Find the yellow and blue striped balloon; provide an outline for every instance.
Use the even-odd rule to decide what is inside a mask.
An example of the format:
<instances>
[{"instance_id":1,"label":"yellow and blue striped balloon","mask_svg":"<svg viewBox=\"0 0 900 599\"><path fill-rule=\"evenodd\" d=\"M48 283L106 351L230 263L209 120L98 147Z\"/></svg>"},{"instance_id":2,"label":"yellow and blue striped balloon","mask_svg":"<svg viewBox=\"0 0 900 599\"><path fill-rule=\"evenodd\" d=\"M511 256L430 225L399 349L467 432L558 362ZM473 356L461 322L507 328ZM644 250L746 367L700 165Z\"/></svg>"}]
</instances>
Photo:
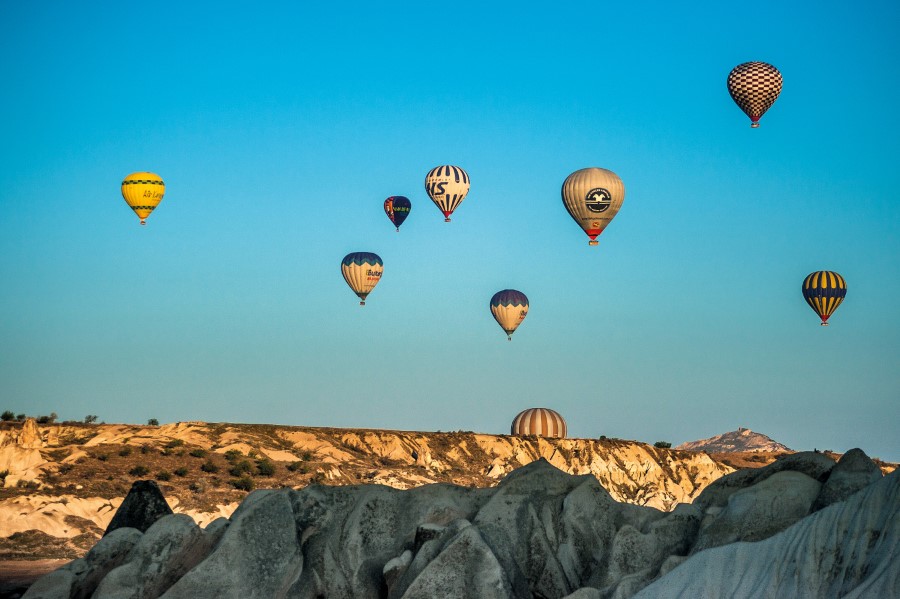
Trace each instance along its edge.
<instances>
[{"instance_id":1,"label":"yellow and blue striped balloon","mask_svg":"<svg viewBox=\"0 0 900 599\"><path fill-rule=\"evenodd\" d=\"M381 258L376 254L369 252L353 252L344 257L341 264L341 272L348 285L360 299L360 305L364 307L366 298L380 280L383 270L383 263Z\"/></svg>"},{"instance_id":2,"label":"yellow and blue striped balloon","mask_svg":"<svg viewBox=\"0 0 900 599\"><path fill-rule=\"evenodd\" d=\"M828 319L842 302L847 292L846 282L840 274L830 271L817 271L808 275L805 279L802 286L802 292L805 300L821 319L821 326L828 326Z\"/></svg>"},{"instance_id":3,"label":"yellow and blue striped balloon","mask_svg":"<svg viewBox=\"0 0 900 599\"><path fill-rule=\"evenodd\" d=\"M520 291L509 289L499 291L493 295L490 302L490 309L495 319L507 334L510 341L511 336L526 317L529 307L529 302L527 296Z\"/></svg>"}]
</instances>

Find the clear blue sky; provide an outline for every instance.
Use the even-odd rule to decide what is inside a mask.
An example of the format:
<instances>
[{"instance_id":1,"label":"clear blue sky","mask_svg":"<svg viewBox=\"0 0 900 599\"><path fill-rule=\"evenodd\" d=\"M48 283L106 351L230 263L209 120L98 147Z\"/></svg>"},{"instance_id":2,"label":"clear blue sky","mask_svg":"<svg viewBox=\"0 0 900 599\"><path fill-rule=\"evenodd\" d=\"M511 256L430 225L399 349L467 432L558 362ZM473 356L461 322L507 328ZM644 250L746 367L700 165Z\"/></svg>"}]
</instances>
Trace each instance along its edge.
<instances>
[{"instance_id":1,"label":"clear blue sky","mask_svg":"<svg viewBox=\"0 0 900 599\"><path fill-rule=\"evenodd\" d=\"M900 130L899 5L894 1L847 3L653 3L419 3L69 3L0 3L0 109L3 115L0 215L0 410L124 422L197 420L504 433L520 409L549 405L564 415L574 436L684 442L748 426L796 449L863 449L873 456L900 461L900 319L891 301L900 295ZM614 170L627 186L624 206L595 249L561 206L560 185L570 172L590 165ZM750 60L770 61L784 73L784 92L756 131L732 101L724 85L731 67ZM825 329L801 297L800 284L809 272L834 269L848 279L848 297ZM426 172L448 162L470 173L471 191L448 225L423 190ZM167 184L166 197L142 228L119 194L123 176L142 169L160 174ZM340 260L351 251L374 251L384 259L384 277L363 309L340 275ZM516 288L531 298L530 314L509 343L487 308L494 291ZM381 210L388 195L407 195L414 206L399 235Z\"/></svg>"}]
</instances>

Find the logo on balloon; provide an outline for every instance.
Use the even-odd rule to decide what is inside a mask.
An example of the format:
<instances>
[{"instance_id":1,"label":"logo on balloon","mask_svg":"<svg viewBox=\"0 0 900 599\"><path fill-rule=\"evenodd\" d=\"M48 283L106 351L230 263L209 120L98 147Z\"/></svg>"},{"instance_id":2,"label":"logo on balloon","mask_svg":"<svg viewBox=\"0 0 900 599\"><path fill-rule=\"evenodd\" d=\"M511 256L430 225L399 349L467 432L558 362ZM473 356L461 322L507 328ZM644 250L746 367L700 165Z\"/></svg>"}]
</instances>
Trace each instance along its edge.
<instances>
[{"instance_id":1,"label":"logo on balloon","mask_svg":"<svg viewBox=\"0 0 900 599\"><path fill-rule=\"evenodd\" d=\"M585 198L585 203L588 210L592 212L599 213L606 211L609 207L611 202L611 194L606 188L595 188L588 192Z\"/></svg>"}]
</instances>

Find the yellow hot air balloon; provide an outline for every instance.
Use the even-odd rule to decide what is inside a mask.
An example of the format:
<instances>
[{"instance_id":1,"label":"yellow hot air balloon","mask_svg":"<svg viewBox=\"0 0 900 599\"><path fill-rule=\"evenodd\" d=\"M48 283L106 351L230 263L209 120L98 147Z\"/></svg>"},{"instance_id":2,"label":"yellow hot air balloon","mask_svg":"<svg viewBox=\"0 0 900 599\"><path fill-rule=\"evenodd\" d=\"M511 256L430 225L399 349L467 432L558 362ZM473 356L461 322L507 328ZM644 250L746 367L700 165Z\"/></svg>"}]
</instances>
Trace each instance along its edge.
<instances>
[{"instance_id":1,"label":"yellow hot air balloon","mask_svg":"<svg viewBox=\"0 0 900 599\"><path fill-rule=\"evenodd\" d=\"M525 294L519 291L510 289L506 289L498 292L493 295L490 302L490 310L496 321L501 326L508 336L509 341L512 335L525 318L529 309L529 302Z\"/></svg>"},{"instance_id":2,"label":"yellow hot air balloon","mask_svg":"<svg viewBox=\"0 0 900 599\"><path fill-rule=\"evenodd\" d=\"M619 211L624 200L625 192L624 184L616 174L606 169L593 167L579 170L569 175L563 184L561 192L564 205L571 216L590 238L589 245L598 245L597 238Z\"/></svg>"},{"instance_id":3,"label":"yellow hot air balloon","mask_svg":"<svg viewBox=\"0 0 900 599\"><path fill-rule=\"evenodd\" d=\"M146 225L146 219L162 200L165 192L165 184L159 175L147 172L137 172L129 175L122 181L121 188L123 197L127 203L134 211L140 219L140 225Z\"/></svg>"},{"instance_id":4,"label":"yellow hot air balloon","mask_svg":"<svg viewBox=\"0 0 900 599\"><path fill-rule=\"evenodd\" d=\"M341 272L347 284L360 299L360 305L364 306L367 297L379 282L383 272L383 261L378 255L370 252L352 252L344 257L341 264Z\"/></svg>"},{"instance_id":5,"label":"yellow hot air balloon","mask_svg":"<svg viewBox=\"0 0 900 599\"><path fill-rule=\"evenodd\" d=\"M514 419L511 425L511 435L521 436L526 435L534 435L551 438L565 438L567 434L567 424L560 414L550 408L530 408L519 413Z\"/></svg>"},{"instance_id":6,"label":"yellow hot air balloon","mask_svg":"<svg viewBox=\"0 0 900 599\"><path fill-rule=\"evenodd\" d=\"M816 271L806 277L802 285L802 293L809 306L813 309L820 318L822 326L828 326L828 320L845 298L847 291L847 285L845 279L838 273L831 271Z\"/></svg>"}]
</instances>

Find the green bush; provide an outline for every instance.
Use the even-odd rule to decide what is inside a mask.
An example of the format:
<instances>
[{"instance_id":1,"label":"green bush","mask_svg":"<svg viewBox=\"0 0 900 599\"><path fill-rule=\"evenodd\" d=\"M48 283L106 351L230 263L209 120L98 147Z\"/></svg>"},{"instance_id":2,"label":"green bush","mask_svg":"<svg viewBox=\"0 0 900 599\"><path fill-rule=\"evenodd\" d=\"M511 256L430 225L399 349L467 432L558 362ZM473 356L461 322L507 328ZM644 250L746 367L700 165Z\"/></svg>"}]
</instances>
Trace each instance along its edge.
<instances>
[{"instance_id":1,"label":"green bush","mask_svg":"<svg viewBox=\"0 0 900 599\"><path fill-rule=\"evenodd\" d=\"M0 420L4 421L5 422L12 421L15 417L14 413L11 411L7 410L0 414Z\"/></svg>"},{"instance_id":2,"label":"green bush","mask_svg":"<svg viewBox=\"0 0 900 599\"><path fill-rule=\"evenodd\" d=\"M181 439L173 439L168 442L165 446L165 447L170 448L176 448L184 445L184 441Z\"/></svg>"},{"instance_id":3,"label":"green bush","mask_svg":"<svg viewBox=\"0 0 900 599\"><path fill-rule=\"evenodd\" d=\"M147 424L151 426L157 426L160 424L159 423L158 419L154 418L152 418L148 420Z\"/></svg>"},{"instance_id":4,"label":"green bush","mask_svg":"<svg viewBox=\"0 0 900 599\"><path fill-rule=\"evenodd\" d=\"M195 448L195 449L190 450L189 455L193 457L202 458L206 456L208 452L205 449L201 448Z\"/></svg>"},{"instance_id":5,"label":"green bush","mask_svg":"<svg viewBox=\"0 0 900 599\"><path fill-rule=\"evenodd\" d=\"M249 461L245 460L241 460L240 462L235 463L229 471L229 473L233 476L239 477L244 474L249 474L253 469L253 465Z\"/></svg>"},{"instance_id":6,"label":"green bush","mask_svg":"<svg viewBox=\"0 0 900 599\"><path fill-rule=\"evenodd\" d=\"M671 444L670 442L662 441L657 441L654 445L654 447L659 448L667 448L665 449L671 448Z\"/></svg>"},{"instance_id":7,"label":"green bush","mask_svg":"<svg viewBox=\"0 0 900 599\"><path fill-rule=\"evenodd\" d=\"M233 449L227 451L224 455L226 460L233 463L243 456L243 454L239 450Z\"/></svg>"},{"instance_id":8,"label":"green bush","mask_svg":"<svg viewBox=\"0 0 900 599\"><path fill-rule=\"evenodd\" d=\"M160 481L169 481L171 478L171 474L167 471L164 470L159 472L156 475L156 479Z\"/></svg>"},{"instance_id":9,"label":"green bush","mask_svg":"<svg viewBox=\"0 0 900 599\"><path fill-rule=\"evenodd\" d=\"M180 477L186 477L188 473L188 469L184 467L180 467L174 470L174 474Z\"/></svg>"},{"instance_id":10,"label":"green bush","mask_svg":"<svg viewBox=\"0 0 900 599\"><path fill-rule=\"evenodd\" d=\"M294 472L306 473L307 469L306 465L300 461L296 461L287 465L286 467L289 471Z\"/></svg>"},{"instance_id":11,"label":"green bush","mask_svg":"<svg viewBox=\"0 0 900 599\"><path fill-rule=\"evenodd\" d=\"M133 468L129 471L129 475L138 477L143 476L149 473L149 469L142 465L138 465Z\"/></svg>"},{"instance_id":12,"label":"green bush","mask_svg":"<svg viewBox=\"0 0 900 599\"><path fill-rule=\"evenodd\" d=\"M230 483L235 489L247 491L252 491L255 486L253 479L249 475L245 475L239 478L231 480Z\"/></svg>"},{"instance_id":13,"label":"green bush","mask_svg":"<svg viewBox=\"0 0 900 599\"><path fill-rule=\"evenodd\" d=\"M274 463L270 460L266 459L262 459L257 462L257 471L259 475L266 476L271 476L276 472L276 467Z\"/></svg>"},{"instance_id":14,"label":"green bush","mask_svg":"<svg viewBox=\"0 0 900 599\"><path fill-rule=\"evenodd\" d=\"M118 455L122 457L126 457L132 454L132 448L129 446L124 446L123 448L119 450Z\"/></svg>"},{"instance_id":15,"label":"green bush","mask_svg":"<svg viewBox=\"0 0 900 599\"><path fill-rule=\"evenodd\" d=\"M212 473L218 472L219 468L212 460L208 460L199 467L203 472Z\"/></svg>"}]
</instances>

